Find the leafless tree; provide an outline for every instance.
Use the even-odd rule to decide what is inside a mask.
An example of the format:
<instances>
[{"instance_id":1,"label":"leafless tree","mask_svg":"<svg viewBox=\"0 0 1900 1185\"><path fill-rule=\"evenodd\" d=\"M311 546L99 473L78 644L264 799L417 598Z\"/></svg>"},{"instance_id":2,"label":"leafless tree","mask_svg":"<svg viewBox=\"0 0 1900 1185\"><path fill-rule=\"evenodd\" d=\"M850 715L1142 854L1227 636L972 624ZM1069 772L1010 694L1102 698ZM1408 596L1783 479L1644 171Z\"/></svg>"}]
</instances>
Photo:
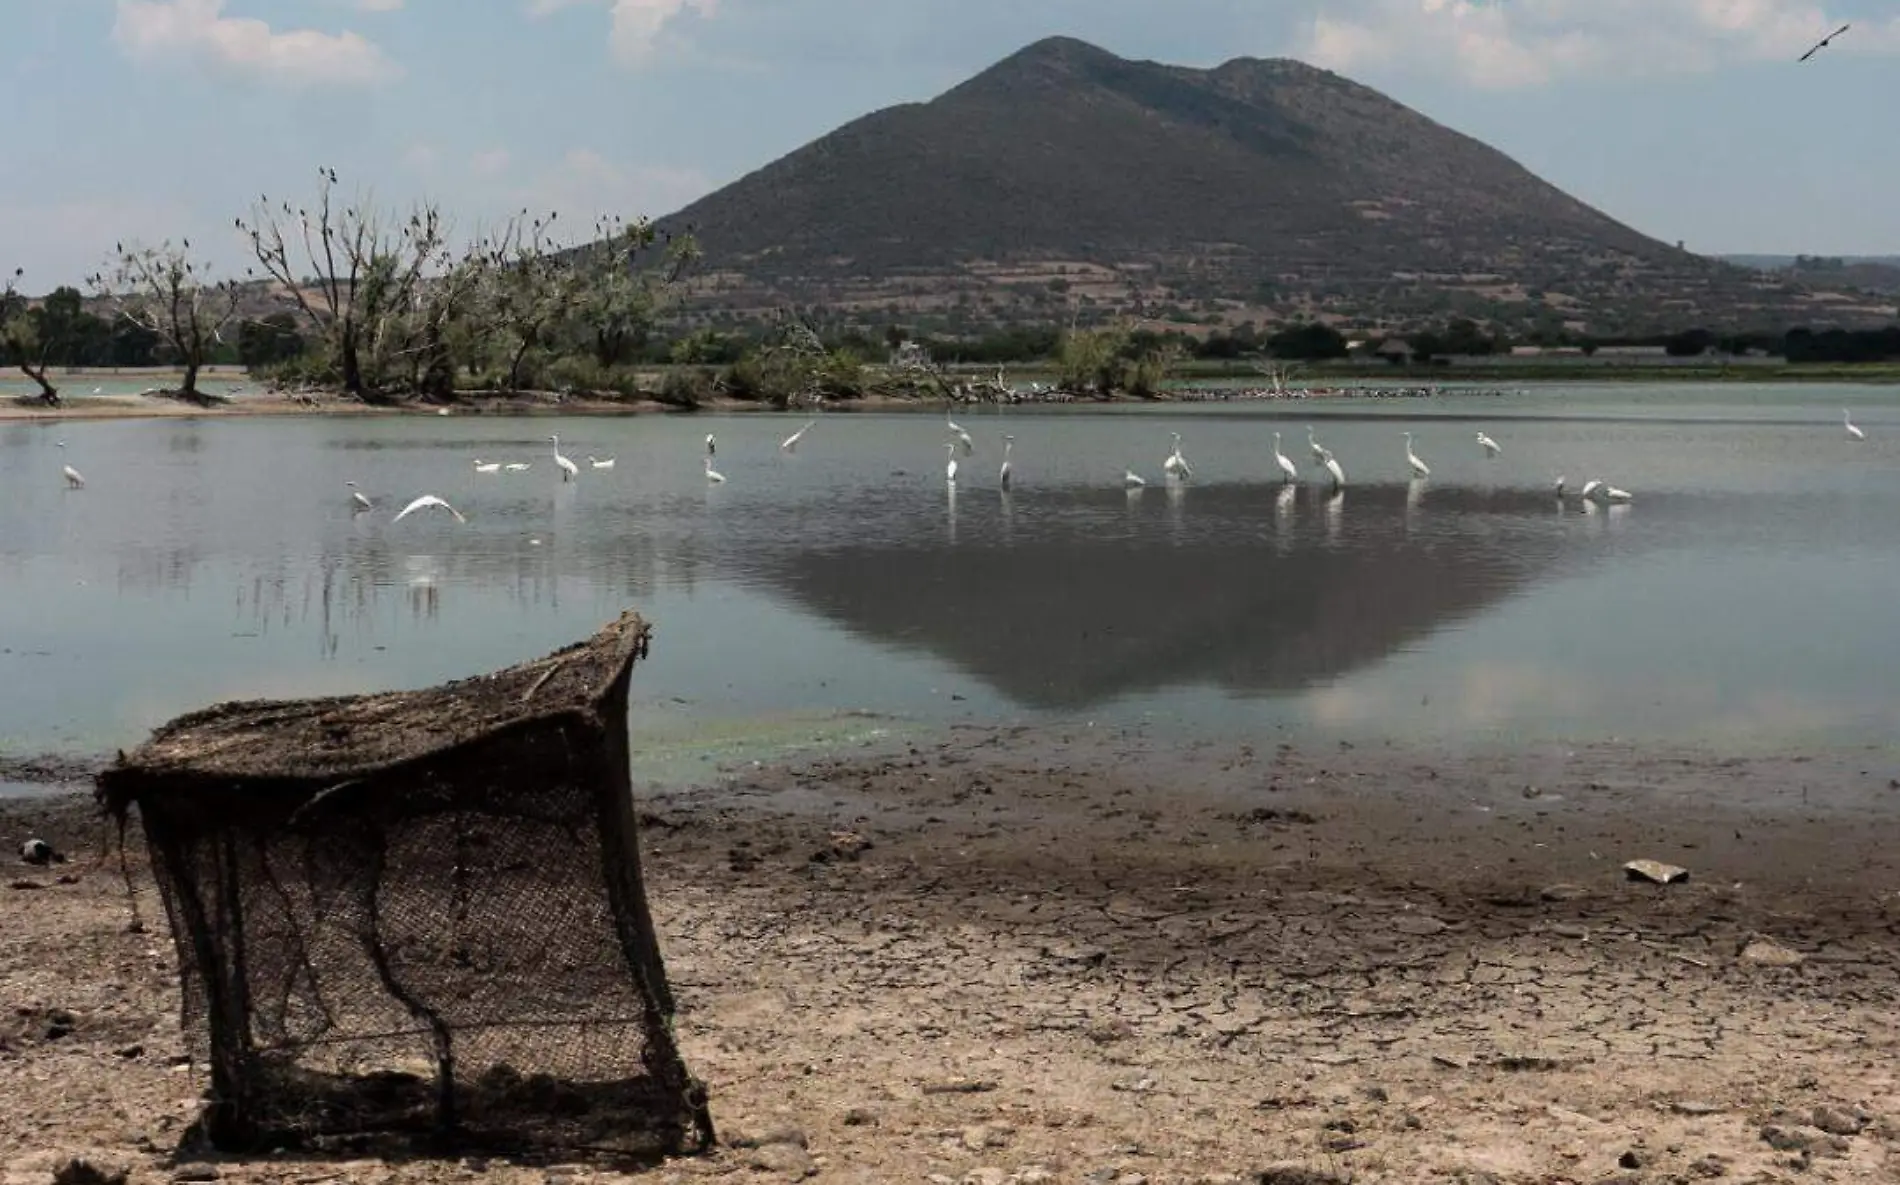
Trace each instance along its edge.
<instances>
[{"instance_id":1,"label":"leafless tree","mask_svg":"<svg viewBox=\"0 0 1900 1185\"><path fill-rule=\"evenodd\" d=\"M197 388L198 373L223 338L223 330L237 318L239 287L231 281L210 281L205 266L191 259L189 239L174 247L168 240L157 248L121 247L111 268L92 277L90 283L120 317L156 335L170 349L183 372L178 394L190 400L205 400Z\"/></svg>"},{"instance_id":2,"label":"leafless tree","mask_svg":"<svg viewBox=\"0 0 1900 1185\"><path fill-rule=\"evenodd\" d=\"M373 403L389 398L380 386L382 368L407 348L397 331L416 308L419 289L430 269L446 264L445 229L437 206L419 205L405 218L387 216L366 200L340 207L333 198L338 179L334 169L320 168L317 199L314 207L296 207L261 196L248 219L236 220L265 276L281 290L280 297L303 314L320 340L327 341L342 386L349 394Z\"/></svg>"}]
</instances>

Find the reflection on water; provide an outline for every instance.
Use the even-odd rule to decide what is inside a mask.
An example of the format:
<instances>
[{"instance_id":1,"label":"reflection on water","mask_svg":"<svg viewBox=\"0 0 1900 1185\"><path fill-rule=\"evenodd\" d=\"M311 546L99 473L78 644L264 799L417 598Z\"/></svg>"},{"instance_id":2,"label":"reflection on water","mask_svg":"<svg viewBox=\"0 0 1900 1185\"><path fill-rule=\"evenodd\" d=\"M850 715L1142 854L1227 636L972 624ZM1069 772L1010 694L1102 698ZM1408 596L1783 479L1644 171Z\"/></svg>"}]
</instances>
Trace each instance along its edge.
<instances>
[{"instance_id":1,"label":"reflection on water","mask_svg":"<svg viewBox=\"0 0 1900 1185\"><path fill-rule=\"evenodd\" d=\"M1900 576L1900 418L1846 396L1869 440L1851 446L1837 433L1841 391L1743 392L1731 415L1699 393L1690 409L1620 391L1529 400L1299 405L1355 478L1344 490L1280 481L1270 433L1289 428L1272 407L961 414L977 445L953 485L943 480L941 419L914 415L828 415L787 455L776 417L564 420L564 451L618 457L616 468L561 483L534 423L489 417L0 423L0 576L0 745L90 752L128 745L175 712L225 697L332 693L421 684L507 664L575 639L630 604L658 623L653 657L637 678L636 723L811 717L863 709L917 719L1117 718L1230 736L1278 727L1457 736L1886 737L1896 721L1887 601ZM1122 458L1163 457L1179 430L1195 476L1125 490ZM1556 472L1613 480L1635 501L1606 507L1553 495ZM424 491L443 495L469 516L392 519L395 508ZM1411 429L1434 474L1409 481L1397 428ZM705 481L702 436L716 429L725 484ZM1011 491L995 488L1004 429L1017 438ZM525 472L475 473L473 458L531 463ZM1471 441L1474 420L1506 450L1489 461ZM86 490L66 491L57 474L67 460L88 474ZM377 501L355 514L346 480Z\"/></svg>"}]
</instances>

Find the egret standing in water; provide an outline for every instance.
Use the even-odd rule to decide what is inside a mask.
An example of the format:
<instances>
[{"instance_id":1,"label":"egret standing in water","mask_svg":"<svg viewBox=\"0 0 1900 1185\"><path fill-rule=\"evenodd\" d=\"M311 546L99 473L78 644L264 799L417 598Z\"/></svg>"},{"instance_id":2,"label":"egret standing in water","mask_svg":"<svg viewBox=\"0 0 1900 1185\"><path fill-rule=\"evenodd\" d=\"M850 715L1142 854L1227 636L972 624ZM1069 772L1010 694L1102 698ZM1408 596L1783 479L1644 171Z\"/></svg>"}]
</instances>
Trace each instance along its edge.
<instances>
[{"instance_id":1,"label":"egret standing in water","mask_svg":"<svg viewBox=\"0 0 1900 1185\"><path fill-rule=\"evenodd\" d=\"M1328 450L1317 441L1312 427L1309 424L1306 428L1309 446L1315 463L1323 465L1331 454Z\"/></svg>"},{"instance_id":2,"label":"egret standing in water","mask_svg":"<svg viewBox=\"0 0 1900 1185\"><path fill-rule=\"evenodd\" d=\"M1126 489L1135 490L1145 487L1146 483L1144 479L1131 470L1126 470L1123 481Z\"/></svg>"},{"instance_id":3,"label":"egret standing in water","mask_svg":"<svg viewBox=\"0 0 1900 1185\"><path fill-rule=\"evenodd\" d=\"M716 455L716 439L713 433L707 433L704 440L706 456L710 458Z\"/></svg>"},{"instance_id":4,"label":"egret standing in water","mask_svg":"<svg viewBox=\"0 0 1900 1185\"><path fill-rule=\"evenodd\" d=\"M955 456L955 451L958 443L953 441L945 444L947 460L945 471L945 479L947 484L955 485L958 473L959 466Z\"/></svg>"},{"instance_id":5,"label":"egret standing in water","mask_svg":"<svg viewBox=\"0 0 1900 1185\"><path fill-rule=\"evenodd\" d=\"M354 481L346 481L345 485L352 490L351 497L355 511L359 513L373 509L373 502L360 491Z\"/></svg>"},{"instance_id":6,"label":"egret standing in water","mask_svg":"<svg viewBox=\"0 0 1900 1185\"><path fill-rule=\"evenodd\" d=\"M704 470L707 480L713 484L726 483L726 477L714 469L712 456L708 455L704 460Z\"/></svg>"},{"instance_id":7,"label":"egret standing in water","mask_svg":"<svg viewBox=\"0 0 1900 1185\"><path fill-rule=\"evenodd\" d=\"M1004 442L1004 454L999 473L999 487L1006 491L1010 488L1012 479L1011 453L1012 453L1014 437L1006 434L1003 438Z\"/></svg>"},{"instance_id":8,"label":"egret standing in water","mask_svg":"<svg viewBox=\"0 0 1900 1185\"><path fill-rule=\"evenodd\" d=\"M1501 453L1501 446L1493 439L1483 432L1478 432L1475 437L1476 441L1485 451L1487 457L1495 457Z\"/></svg>"},{"instance_id":9,"label":"egret standing in water","mask_svg":"<svg viewBox=\"0 0 1900 1185\"><path fill-rule=\"evenodd\" d=\"M1171 433L1173 444L1172 451L1164 462L1164 473L1170 476L1185 479L1192 478L1192 470L1186 461L1181 449L1182 438L1180 432Z\"/></svg>"},{"instance_id":10,"label":"egret standing in water","mask_svg":"<svg viewBox=\"0 0 1900 1185\"><path fill-rule=\"evenodd\" d=\"M1273 433L1274 454L1277 465L1286 482L1296 482L1298 477L1297 467L1281 450L1281 433L1277 431Z\"/></svg>"},{"instance_id":11,"label":"egret standing in water","mask_svg":"<svg viewBox=\"0 0 1900 1185\"><path fill-rule=\"evenodd\" d=\"M1346 479L1345 473L1330 451L1325 451L1322 464L1331 477L1335 490L1343 489Z\"/></svg>"},{"instance_id":12,"label":"egret standing in water","mask_svg":"<svg viewBox=\"0 0 1900 1185\"><path fill-rule=\"evenodd\" d=\"M1862 430L1852 423L1850 414L1847 409L1843 409L1843 420L1846 432L1849 438L1853 440L1865 440L1865 434Z\"/></svg>"},{"instance_id":13,"label":"egret standing in water","mask_svg":"<svg viewBox=\"0 0 1900 1185\"><path fill-rule=\"evenodd\" d=\"M562 472L564 482L569 481L578 475L579 470L577 465L570 459L560 453L558 445L558 435L551 435L549 438L553 446L553 459Z\"/></svg>"},{"instance_id":14,"label":"egret standing in water","mask_svg":"<svg viewBox=\"0 0 1900 1185\"><path fill-rule=\"evenodd\" d=\"M1406 444L1406 456L1409 467L1413 475L1418 478L1429 478L1431 470L1413 451L1413 433L1408 431L1403 433Z\"/></svg>"}]
</instances>

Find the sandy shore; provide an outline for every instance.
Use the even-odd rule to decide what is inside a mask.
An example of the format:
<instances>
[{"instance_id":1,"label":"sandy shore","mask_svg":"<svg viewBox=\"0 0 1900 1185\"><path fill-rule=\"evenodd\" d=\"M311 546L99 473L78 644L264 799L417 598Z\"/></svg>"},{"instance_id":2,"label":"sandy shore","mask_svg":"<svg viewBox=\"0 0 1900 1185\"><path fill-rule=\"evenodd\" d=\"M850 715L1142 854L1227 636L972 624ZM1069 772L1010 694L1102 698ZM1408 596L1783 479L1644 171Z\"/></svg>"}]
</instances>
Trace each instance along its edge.
<instances>
[{"instance_id":1,"label":"sandy shore","mask_svg":"<svg viewBox=\"0 0 1900 1185\"><path fill-rule=\"evenodd\" d=\"M687 1061L708 1084L725 1143L714 1155L624 1177L609 1167L254 1160L218 1164L223 1181L815 1180L853 1182L1597 1182L1900 1181L1900 786L1884 752L1749 761L1613 747L1477 757L1392 748L1171 748L1139 739L966 730L893 759L869 755L733 773L702 789L644 796L649 886L680 1003ZM0 805L7 859L33 833L73 854L51 871L15 865L0 902L0 1172L7 1183L46 1182L76 1153L160 1182L202 1081L181 1067L172 956L149 884L139 875L149 934L129 933L124 885L96 861L101 829L72 797ZM1640 856L1686 866L1690 879L1666 886L1628 880L1621 864ZM832 841L839 830L871 841L853 857Z\"/></svg>"}]
</instances>

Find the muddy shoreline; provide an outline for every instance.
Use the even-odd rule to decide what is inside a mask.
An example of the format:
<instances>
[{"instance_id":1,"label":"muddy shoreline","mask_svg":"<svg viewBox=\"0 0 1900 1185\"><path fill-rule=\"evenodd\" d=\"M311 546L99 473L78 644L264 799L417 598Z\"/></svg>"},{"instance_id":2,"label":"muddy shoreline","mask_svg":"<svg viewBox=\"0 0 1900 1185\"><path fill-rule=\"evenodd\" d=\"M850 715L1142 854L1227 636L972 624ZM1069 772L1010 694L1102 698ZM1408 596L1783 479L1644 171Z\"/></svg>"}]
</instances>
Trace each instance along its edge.
<instances>
[{"instance_id":1,"label":"muddy shoreline","mask_svg":"<svg viewBox=\"0 0 1900 1185\"><path fill-rule=\"evenodd\" d=\"M641 793L648 886L681 1006L679 1029L689 1065L708 1083L725 1147L633 1177L597 1164L562 1171L565 1180L1033 1181L1891 1181L1900 1176L1900 800L1885 750L1750 760L1619 745L1475 757L1402 747L1169 745L1126 736L961 728L904 752L730 770L703 787ZM10 1028L0 1036L1 1164L9 1181L48 1181L55 1161L81 1152L160 1182L200 1081L170 1064L181 1051L170 949L144 871L134 866L150 934L130 934L124 883L96 854L106 833L82 796L0 801L0 834L16 888L0 891L0 981ZM471 1166L456 1161L288 1165L263 1159L219 1164L223 1180L467 1181ZM1628 879L1622 863L1641 856L1687 867L1689 880L1665 886ZM27 869L13 854L29 831L68 851L68 865ZM544 1167L486 1163L480 1179L543 1182Z\"/></svg>"}]
</instances>

